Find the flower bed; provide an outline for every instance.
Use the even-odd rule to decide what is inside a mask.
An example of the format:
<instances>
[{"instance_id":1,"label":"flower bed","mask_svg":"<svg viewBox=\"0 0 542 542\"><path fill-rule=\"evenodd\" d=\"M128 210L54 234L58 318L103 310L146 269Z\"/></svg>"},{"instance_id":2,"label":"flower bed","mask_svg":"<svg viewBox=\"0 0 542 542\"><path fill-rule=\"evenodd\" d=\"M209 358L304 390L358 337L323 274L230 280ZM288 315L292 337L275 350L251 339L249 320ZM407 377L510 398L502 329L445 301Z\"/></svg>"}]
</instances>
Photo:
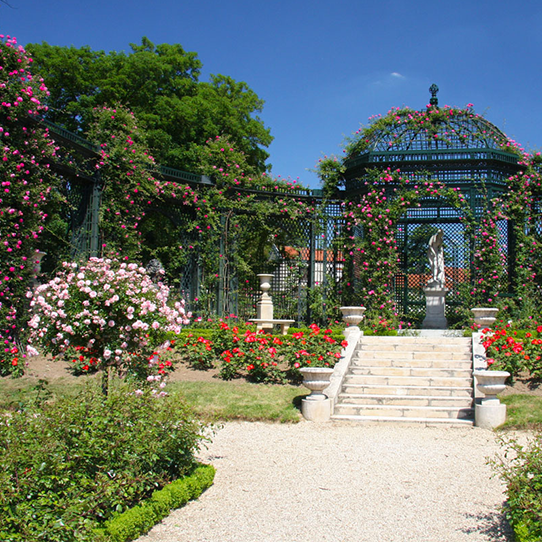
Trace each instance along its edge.
<instances>
[{"instance_id":1,"label":"flower bed","mask_svg":"<svg viewBox=\"0 0 542 542\"><path fill-rule=\"evenodd\" d=\"M200 330L196 329L183 331L182 340L176 343L176 351L193 367L202 369L219 368L221 377L227 380L242 376L253 382L269 382L278 383L288 381L298 381L302 378L298 369L302 367L333 367L340 357L341 350L347 344L341 332L335 332L330 329L324 330L314 324L305 329L290 329L288 335L271 335L261 331L257 332L254 326L244 325L232 325L225 321L218 321L213 330L206 329Z\"/></svg>"},{"instance_id":2,"label":"flower bed","mask_svg":"<svg viewBox=\"0 0 542 542\"><path fill-rule=\"evenodd\" d=\"M526 372L532 376L538 378L542 377L542 327L535 320L519 325L511 323L502 323L492 329L487 328L483 330L482 340L486 351L489 368L496 370L504 370L510 372L512 376L516 376L521 372Z\"/></svg>"}]
</instances>

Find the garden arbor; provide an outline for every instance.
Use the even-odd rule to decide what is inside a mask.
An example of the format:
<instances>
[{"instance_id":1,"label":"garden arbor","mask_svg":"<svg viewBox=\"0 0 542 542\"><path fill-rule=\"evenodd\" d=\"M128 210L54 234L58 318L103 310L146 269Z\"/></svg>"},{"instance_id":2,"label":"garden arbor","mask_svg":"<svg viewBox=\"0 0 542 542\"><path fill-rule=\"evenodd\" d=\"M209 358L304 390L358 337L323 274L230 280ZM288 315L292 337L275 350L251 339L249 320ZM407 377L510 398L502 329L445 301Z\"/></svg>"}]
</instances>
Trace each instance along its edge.
<instances>
[{"instance_id":1,"label":"garden arbor","mask_svg":"<svg viewBox=\"0 0 542 542\"><path fill-rule=\"evenodd\" d=\"M352 301L361 299L367 305L380 310L387 303L410 320L416 321L423 317L425 302L422 288L426 285L429 271L426 253L429 237L439 229L444 230L448 313L461 301L461 288L467 289L483 272L499 273L499 293L507 291L511 270L506 262L513 262L514 244L513 229L500 208L496 209L496 201L502 201L509 189L509 180L526 169L521 152L496 126L474 112L470 105L463 109L438 106L437 87L433 84L431 103L423 110L393 109L384 117L375 117L369 127L359 130L347 146L345 158L340 162L320 164L322 176L335 190L334 194L345 201L348 255L354 293ZM481 256L483 237L489 235L496 239L493 249L502 269L487 269L488 258ZM388 276L375 277L379 272L369 258L389 268Z\"/></svg>"},{"instance_id":2,"label":"garden arbor","mask_svg":"<svg viewBox=\"0 0 542 542\"><path fill-rule=\"evenodd\" d=\"M111 158L96 172L95 164L105 152L83 140L69 141L69 133L49 123L53 135L71 150L59 150L56 167L67 181L73 254L95 254L117 234L119 246L124 247L125 232L135 232L133 257L144 263L155 257L162 259L169 277L198 314L236 314L243 318L253 318L259 292L256 273L275 273L272 290L278 317L308 322L338 318L338 307L347 304L366 305L368 317L391 323L401 317L418 325L425 315L423 289L429 277L427 243L438 228L444 231L448 321L455 324L465 318L456 308L495 302L497 294L520 293L516 285L536 284L533 265L536 242L537 223L538 171L535 158L529 158L494 125L468 108L438 107L434 88L431 103L425 110L393 109L384 117L375 118L368 127L360 130L346 147L344 160L325 159L319 168L325 191L305 189L263 176L252 179L240 171L241 155L222 138L208 142L209 169L197 175L150 163L141 171L141 184L128 168L125 177L115 177L124 158ZM136 196L115 197L128 186ZM76 154L81 155L82 167L72 170ZM519 258L528 263L521 266L507 266ZM110 212L105 229L97 223L107 217ZM127 229L118 237L118 224ZM151 190L141 190L147 180ZM524 200L512 198L521 193ZM525 229L530 220L534 228ZM127 216L120 222L115 216ZM142 165L148 157L141 155Z\"/></svg>"}]
</instances>

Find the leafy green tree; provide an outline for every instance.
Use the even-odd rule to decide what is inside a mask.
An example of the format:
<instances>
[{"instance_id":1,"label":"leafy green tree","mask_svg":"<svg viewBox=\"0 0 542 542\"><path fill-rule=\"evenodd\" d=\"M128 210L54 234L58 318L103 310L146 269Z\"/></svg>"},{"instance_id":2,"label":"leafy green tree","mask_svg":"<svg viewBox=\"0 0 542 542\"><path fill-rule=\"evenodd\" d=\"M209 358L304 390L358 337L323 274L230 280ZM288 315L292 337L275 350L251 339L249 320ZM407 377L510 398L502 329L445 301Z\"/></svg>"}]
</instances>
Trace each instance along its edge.
<instances>
[{"instance_id":1,"label":"leafy green tree","mask_svg":"<svg viewBox=\"0 0 542 542\"><path fill-rule=\"evenodd\" d=\"M265 163L269 155L265 149L272 141L270 131L256 114L262 110L263 102L247 84L223 75L211 75L209 82L198 81L202 64L195 52L186 52L180 44L154 44L144 36L140 45L130 44L130 53L95 51L87 46L81 48L53 46L46 43L27 45L34 59L34 71L41 74L50 90L48 119L73 131L87 133L92 122L94 108L121 104L133 111L146 130L150 148L158 163L191 171L196 169L206 140L217 135L228 135L239 150L245 154L250 165L260 172L266 171Z\"/></svg>"}]
</instances>

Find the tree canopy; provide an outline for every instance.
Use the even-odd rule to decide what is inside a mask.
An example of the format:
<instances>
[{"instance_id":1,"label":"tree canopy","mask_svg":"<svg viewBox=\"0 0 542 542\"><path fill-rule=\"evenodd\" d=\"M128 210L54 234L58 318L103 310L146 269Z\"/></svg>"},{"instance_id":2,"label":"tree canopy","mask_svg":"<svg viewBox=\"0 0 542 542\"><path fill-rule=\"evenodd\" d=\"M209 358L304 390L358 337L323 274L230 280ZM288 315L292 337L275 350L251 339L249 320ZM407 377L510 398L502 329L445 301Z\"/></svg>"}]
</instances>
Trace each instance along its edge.
<instances>
[{"instance_id":1,"label":"tree canopy","mask_svg":"<svg viewBox=\"0 0 542 542\"><path fill-rule=\"evenodd\" d=\"M269 155L265 148L273 141L269 131L257 115L262 109L264 103L248 85L223 75L211 75L209 81L199 81L202 64L195 52L186 52L180 44L154 44L144 36L140 45L130 44L130 53L95 51L87 46L79 48L54 46L46 43L30 44L26 47L33 57L33 72L42 76L49 91L47 119L72 131L87 134L92 122L94 108L121 104L133 111L146 130L150 149L159 164L191 171L197 168L205 142L216 135L227 136L247 158L247 162L260 173L268 169L265 163Z\"/></svg>"}]
</instances>

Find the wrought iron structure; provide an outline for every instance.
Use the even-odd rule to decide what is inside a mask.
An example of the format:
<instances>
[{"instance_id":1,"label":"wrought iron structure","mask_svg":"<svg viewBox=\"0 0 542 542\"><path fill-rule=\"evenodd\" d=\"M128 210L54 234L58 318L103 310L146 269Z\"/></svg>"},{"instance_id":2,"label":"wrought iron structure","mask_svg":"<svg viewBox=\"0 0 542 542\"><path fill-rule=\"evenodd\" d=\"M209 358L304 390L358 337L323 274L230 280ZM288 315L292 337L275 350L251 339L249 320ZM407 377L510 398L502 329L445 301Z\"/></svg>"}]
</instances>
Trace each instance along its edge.
<instances>
[{"instance_id":1,"label":"wrought iron structure","mask_svg":"<svg viewBox=\"0 0 542 542\"><path fill-rule=\"evenodd\" d=\"M502 145L507 138L499 129L482 117L463 110L460 114L448 116L436 115L433 123L415 126L408 122L374 132L359 152L352 153L345 162L344 187L333 200L325 199L321 190L302 190L286 193L305 200L319 210L314 215L292 220L279 216L273 218L274 236L260 240L253 264L249 269L235 266L235 251L241 250L229 216L224 213L219 251L222 256L217 271L219 279L207 310L220 314L234 313L245 318L253 317L259 293L256 274L261 272L274 273L272 290L277 318L294 318L300 322L323 319L330 315L328 306L331 299L340 305L340 284L344 271L344 258L340 243L343 227L341 201L359 199L367 189L365 181L371 170L398 169L416 179L430 178L462 191L469 203L473 216L479 219L483 214L485 201L501 194L506 188L506 179L520 169L516 155L505 150ZM438 227L445 232L447 286L452 291L447 301L452 305L459 285L471 279L473 240L467 236L459 211L443 197L422 198L421 206L408 209L398 226L396 236L400 252L400 271L395 278L396 297L404 314L415 318L423 312L424 300L422 289L427 279L426 249L428 240ZM67 212L73 256L98 256L101 243L98 220L103 180L91 165L99 156L99 149L88 141L51 123L44 122L62 146L58 161L54 166L64 179L70 208ZM202 271L197 254L192 254L177 282L184 296L191 302L201 297ZM152 174L167 180L186 183L193 187L210 185L213 181L207 177L162 166ZM186 209L172 207L167 209L149 209L148 213L176 226L181 226L191 219ZM504 222L499 224L504 248L513 253L513 241ZM246 214L235 218L256 231L255 217ZM438 109L437 86L430 87L432 108ZM270 197L268 193L241 187L240 192L256 194L260 198ZM387 183L388 196L393 197L395 186ZM180 243L190 244L188 234Z\"/></svg>"},{"instance_id":2,"label":"wrought iron structure","mask_svg":"<svg viewBox=\"0 0 542 542\"><path fill-rule=\"evenodd\" d=\"M352 153L345 162L344 185L344 197L355 200L368 190L365 182L370 171L397 170L415 180L429 179L443 183L448 188L459 189L468 201L473 216L478 222L486 209L486 202L505 193L508 178L521 170L517 154L506 150L508 139L498 128L484 118L468 110L457 110L448 115L425 115L422 122L402 122L411 114L406 111L395 125L373 132L369 139L365 140L361 152ZM440 227L445 233L447 286L451 291L448 300L448 309L453 307L459 285L470 279L474 239L466 234L464 220L457 208L441 197L424 197L420 207L409 208L400 222L396 234L400 257L400 272L395 278L396 297L403 313L411 316L422 315L425 299L422 290L427 281L427 259L425 253L429 239ZM499 223L505 253L513 251L513 238L505 221ZM438 111L437 86L431 85L430 110ZM397 188L396 184L388 182L385 186L387 198L393 198Z\"/></svg>"}]
</instances>

